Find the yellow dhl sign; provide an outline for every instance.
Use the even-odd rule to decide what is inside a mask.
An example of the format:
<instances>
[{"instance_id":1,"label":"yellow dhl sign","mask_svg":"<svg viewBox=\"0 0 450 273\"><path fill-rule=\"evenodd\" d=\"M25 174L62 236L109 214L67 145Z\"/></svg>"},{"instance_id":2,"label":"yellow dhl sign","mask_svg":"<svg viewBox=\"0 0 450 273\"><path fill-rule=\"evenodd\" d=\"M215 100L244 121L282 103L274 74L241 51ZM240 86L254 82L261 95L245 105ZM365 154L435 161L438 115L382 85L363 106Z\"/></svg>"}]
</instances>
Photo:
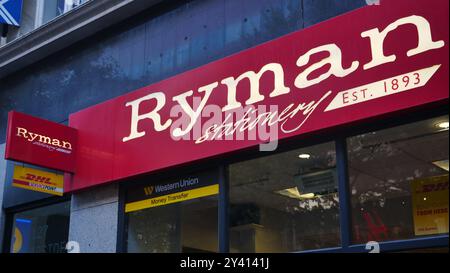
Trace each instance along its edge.
<instances>
[{"instance_id":1,"label":"yellow dhl sign","mask_svg":"<svg viewBox=\"0 0 450 273\"><path fill-rule=\"evenodd\" d=\"M416 236L449 233L449 215L448 211L449 207L449 175L439 176L416 180L412 182L412 199L415 234Z\"/></svg>"},{"instance_id":2,"label":"yellow dhl sign","mask_svg":"<svg viewBox=\"0 0 450 273\"><path fill-rule=\"evenodd\" d=\"M169 194L157 197L139 201L128 203L125 206L125 212L131 212L148 208L166 205L179 202L208 196L218 194L219 190L219 186L218 183L213 185L207 186L190 190Z\"/></svg>"},{"instance_id":3,"label":"yellow dhl sign","mask_svg":"<svg viewBox=\"0 0 450 273\"><path fill-rule=\"evenodd\" d=\"M44 171L26 167L15 165L14 170L12 185L16 187L35 191L42 192L54 195L63 196L63 175Z\"/></svg>"}]
</instances>

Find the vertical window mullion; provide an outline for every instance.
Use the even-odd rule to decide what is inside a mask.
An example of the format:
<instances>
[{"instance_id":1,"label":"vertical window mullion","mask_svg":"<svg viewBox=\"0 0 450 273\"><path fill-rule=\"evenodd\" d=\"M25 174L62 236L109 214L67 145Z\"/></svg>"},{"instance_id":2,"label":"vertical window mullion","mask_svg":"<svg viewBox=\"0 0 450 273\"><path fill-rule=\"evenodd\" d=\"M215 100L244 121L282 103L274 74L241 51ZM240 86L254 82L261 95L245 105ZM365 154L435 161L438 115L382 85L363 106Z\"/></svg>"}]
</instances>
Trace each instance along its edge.
<instances>
[{"instance_id":1,"label":"vertical window mullion","mask_svg":"<svg viewBox=\"0 0 450 273\"><path fill-rule=\"evenodd\" d=\"M347 147L346 138L339 138L336 142L336 153L338 176L339 207L340 211L339 217L340 221L340 225L341 243L343 249L347 249L351 243L352 232L351 225L351 199L349 187L348 174L348 166Z\"/></svg>"},{"instance_id":2,"label":"vertical window mullion","mask_svg":"<svg viewBox=\"0 0 450 273\"><path fill-rule=\"evenodd\" d=\"M44 4L44 0L37 0L36 3L36 10L35 17L34 28L32 29L35 29L39 27L43 24L44 8L45 2Z\"/></svg>"},{"instance_id":3,"label":"vertical window mullion","mask_svg":"<svg viewBox=\"0 0 450 273\"><path fill-rule=\"evenodd\" d=\"M5 210L5 215L4 230L2 235L1 233L0 236L4 235L3 236L3 249L0 249L0 252L6 253L10 253L11 251L11 243L13 235L13 222L14 217L13 213L7 212Z\"/></svg>"},{"instance_id":4,"label":"vertical window mullion","mask_svg":"<svg viewBox=\"0 0 450 273\"><path fill-rule=\"evenodd\" d=\"M119 184L118 187L119 194L118 211L118 219L116 248L116 253L126 253L126 239L128 235L127 230L127 223L126 219L127 216L125 212L125 193L126 191L124 186Z\"/></svg>"},{"instance_id":5,"label":"vertical window mullion","mask_svg":"<svg viewBox=\"0 0 450 273\"><path fill-rule=\"evenodd\" d=\"M225 165L221 165L219 168L219 189L218 212L218 227L219 253L228 253L229 251L229 207L229 186L227 174L227 169Z\"/></svg>"}]
</instances>

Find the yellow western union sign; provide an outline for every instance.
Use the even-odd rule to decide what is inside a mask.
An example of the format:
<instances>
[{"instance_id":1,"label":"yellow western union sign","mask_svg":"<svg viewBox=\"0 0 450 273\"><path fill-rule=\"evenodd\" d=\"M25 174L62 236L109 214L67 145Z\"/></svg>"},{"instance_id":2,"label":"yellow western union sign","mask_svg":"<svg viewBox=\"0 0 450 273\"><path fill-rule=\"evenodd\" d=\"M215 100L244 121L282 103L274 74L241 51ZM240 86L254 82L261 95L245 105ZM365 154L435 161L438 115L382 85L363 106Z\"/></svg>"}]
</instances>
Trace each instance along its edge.
<instances>
[{"instance_id":1,"label":"yellow western union sign","mask_svg":"<svg viewBox=\"0 0 450 273\"><path fill-rule=\"evenodd\" d=\"M215 184L213 185L207 186L190 190L164 195L149 199L128 203L125 206L125 212L130 212L148 208L160 206L184 201L198 198L213 195L218 194L219 190L219 184Z\"/></svg>"},{"instance_id":2,"label":"yellow western union sign","mask_svg":"<svg viewBox=\"0 0 450 273\"><path fill-rule=\"evenodd\" d=\"M45 193L62 196L63 194L63 175L25 167L19 166L14 166L14 171L12 185L16 187Z\"/></svg>"}]
</instances>

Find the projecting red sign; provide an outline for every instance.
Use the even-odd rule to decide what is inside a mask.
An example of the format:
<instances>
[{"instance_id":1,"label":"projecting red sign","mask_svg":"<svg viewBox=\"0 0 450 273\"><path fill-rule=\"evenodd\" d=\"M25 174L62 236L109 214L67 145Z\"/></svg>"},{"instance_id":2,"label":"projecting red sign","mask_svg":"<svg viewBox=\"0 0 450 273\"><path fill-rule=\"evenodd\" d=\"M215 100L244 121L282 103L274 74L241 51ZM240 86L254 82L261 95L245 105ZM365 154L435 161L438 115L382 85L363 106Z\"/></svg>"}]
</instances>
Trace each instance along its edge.
<instances>
[{"instance_id":1,"label":"projecting red sign","mask_svg":"<svg viewBox=\"0 0 450 273\"><path fill-rule=\"evenodd\" d=\"M70 125L79 130L79 152L77 156L77 173L64 185L67 190L76 190L194 161L266 143L260 146L263 151L275 148L277 140L338 126L359 122L378 116L423 105L434 105L448 103L449 86L448 75L449 0L443 0L383 0L380 5L367 6L304 30L298 31L269 42L83 110L70 116Z\"/></svg>"},{"instance_id":2,"label":"projecting red sign","mask_svg":"<svg viewBox=\"0 0 450 273\"><path fill-rule=\"evenodd\" d=\"M12 111L8 115L8 122L5 158L62 171L71 172L75 172L75 154L77 138L77 131L73 128L18 112Z\"/></svg>"}]
</instances>

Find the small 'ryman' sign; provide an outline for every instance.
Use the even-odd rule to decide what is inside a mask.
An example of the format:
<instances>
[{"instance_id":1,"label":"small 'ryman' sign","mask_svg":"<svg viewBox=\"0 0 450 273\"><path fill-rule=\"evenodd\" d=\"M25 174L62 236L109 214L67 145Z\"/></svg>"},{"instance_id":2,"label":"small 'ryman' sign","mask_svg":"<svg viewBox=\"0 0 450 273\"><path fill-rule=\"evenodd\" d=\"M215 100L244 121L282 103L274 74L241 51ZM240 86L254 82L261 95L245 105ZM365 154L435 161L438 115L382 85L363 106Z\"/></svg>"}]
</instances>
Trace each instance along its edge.
<instances>
[{"instance_id":1,"label":"small 'ryman' sign","mask_svg":"<svg viewBox=\"0 0 450 273\"><path fill-rule=\"evenodd\" d=\"M63 125L14 111L8 113L8 123L5 158L8 159L27 163L57 170L74 173L75 169L75 155L77 135L76 129Z\"/></svg>"}]
</instances>

